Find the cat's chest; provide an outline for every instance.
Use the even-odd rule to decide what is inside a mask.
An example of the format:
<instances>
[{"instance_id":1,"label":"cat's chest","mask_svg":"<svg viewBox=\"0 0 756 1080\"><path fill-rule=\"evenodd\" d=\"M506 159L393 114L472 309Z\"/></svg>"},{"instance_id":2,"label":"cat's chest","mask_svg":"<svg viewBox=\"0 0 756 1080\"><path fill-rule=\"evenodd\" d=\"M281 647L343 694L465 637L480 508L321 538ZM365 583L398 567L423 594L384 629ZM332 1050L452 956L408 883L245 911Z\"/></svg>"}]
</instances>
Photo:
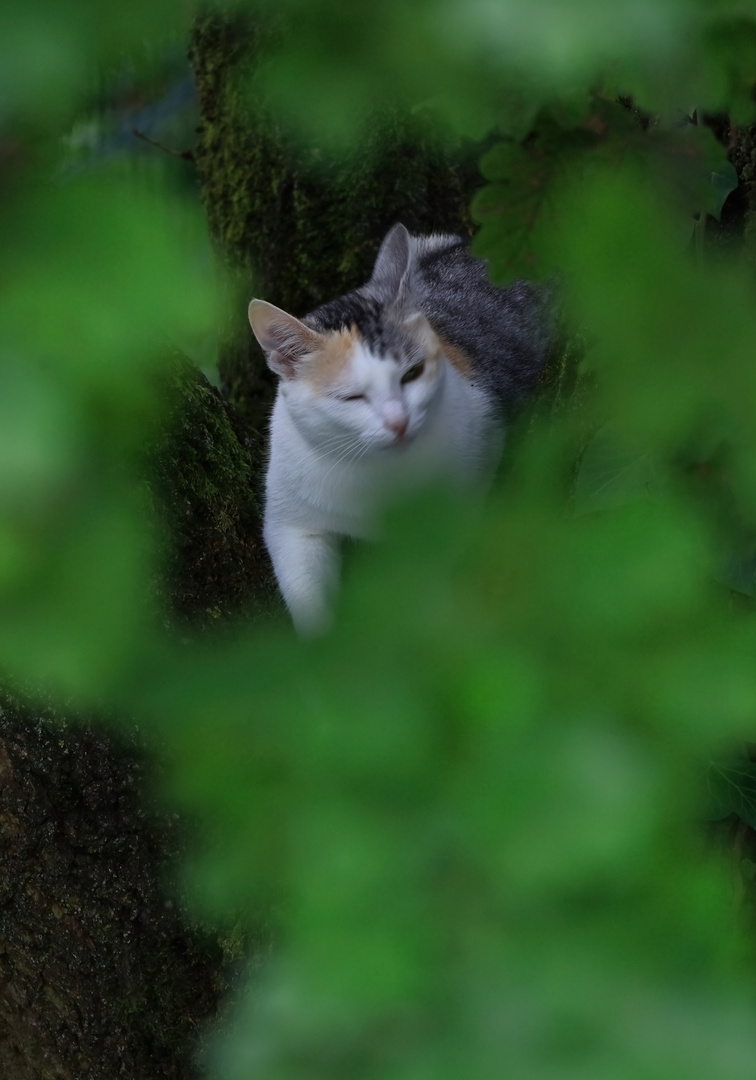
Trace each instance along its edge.
<instances>
[{"instance_id":1,"label":"cat's chest","mask_svg":"<svg viewBox=\"0 0 756 1080\"><path fill-rule=\"evenodd\" d=\"M427 438L409 444L355 455L354 460L339 460L337 455L322 455L311 449L297 455L284 450L278 463L273 455L268 480L269 502L285 517L315 531L328 531L365 539L374 536L376 519L387 501L432 480L440 473L449 472L438 447L431 447Z\"/></svg>"}]
</instances>

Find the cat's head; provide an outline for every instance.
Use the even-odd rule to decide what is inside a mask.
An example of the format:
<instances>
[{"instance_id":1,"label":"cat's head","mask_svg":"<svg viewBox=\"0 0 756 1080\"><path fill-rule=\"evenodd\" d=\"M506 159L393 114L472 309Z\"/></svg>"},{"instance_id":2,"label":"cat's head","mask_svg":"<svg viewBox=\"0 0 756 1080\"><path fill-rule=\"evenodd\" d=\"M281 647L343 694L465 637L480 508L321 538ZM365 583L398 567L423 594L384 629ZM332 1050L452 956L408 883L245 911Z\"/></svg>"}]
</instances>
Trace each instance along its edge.
<instances>
[{"instance_id":1,"label":"cat's head","mask_svg":"<svg viewBox=\"0 0 756 1080\"><path fill-rule=\"evenodd\" d=\"M249 306L249 321L270 367L280 378L280 393L285 397L289 413L302 434L314 445L336 453L353 443L355 450L386 450L407 445L421 432L439 396L445 373L440 342L413 300L411 285L411 239L405 228L397 226L384 239L370 283L362 289L325 305L301 320L262 300L252 300Z\"/></svg>"}]
</instances>

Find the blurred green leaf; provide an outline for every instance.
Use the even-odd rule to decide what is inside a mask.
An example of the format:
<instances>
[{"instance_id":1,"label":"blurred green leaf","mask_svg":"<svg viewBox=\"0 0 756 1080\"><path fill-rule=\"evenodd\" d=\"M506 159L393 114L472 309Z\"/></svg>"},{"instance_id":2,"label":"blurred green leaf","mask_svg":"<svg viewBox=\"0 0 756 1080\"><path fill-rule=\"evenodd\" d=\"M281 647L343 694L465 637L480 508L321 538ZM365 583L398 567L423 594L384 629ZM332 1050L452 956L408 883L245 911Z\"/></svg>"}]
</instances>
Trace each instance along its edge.
<instances>
[{"instance_id":1,"label":"blurred green leaf","mask_svg":"<svg viewBox=\"0 0 756 1080\"><path fill-rule=\"evenodd\" d=\"M21 117L28 121L56 124L69 118L76 103L90 87L100 65L122 62L129 50L142 50L147 39L185 29L185 7L179 0L171 0L157 5L137 0L126 9L114 9L107 12L89 0L57 0L54 4L41 0L9 0L0 11L0 125Z\"/></svg>"},{"instance_id":2,"label":"blurred green leaf","mask_svg":"<svg viewBox=\"0 0 756 1080\"><path fill-rule=\"evenodd\" d=\"M221 924L231 914L250 925L262 908L276 924L275 954L256 977L215 1057L216 1075L234 1077L481 1077L744 1080L754 1071L753 973L744 939L730 930L732 901L723 867L702 848L700 764L715 747L754 738L756 633L718 582L748 584L750 540L756 528L756 466L753 280L721 259L702 270L686 246L694 220L718 215L736 180L725 149L707 127L674 118L729 108L736 123L753 115L754 3L673 0L633 3L424 0L414 5L281 0L247 7L276 25L253 87L275 124L308 131L313 147L348 138L387 99L444 112L467 132L490 137L474 213L482 225L475 244L499 281L561 270L565 303L591 348L553 415L535 414L485 509L441 492L418 493L388 514L384 543L359 550L348 569L333 632L316 641L298 642L287 624L241 628L235 638L189 646L156 630L153 554L135 466L158 414L157 388L170 342L212 333L217 313L194 238L203 227L175 195L147 194L117 165L58 185L26 159L3 207L0 328L0 662L7 675L139 721L162 748L161 795L198 825L199 840L182 873L195 909ZM176 7L138 5L109 15L68 0L55 8L38 2L0 16L0 124L55 132L98 73L174 22ZM724 758L710 768L711 817L733 813L755 825L753 765Z\"/></svg>"},{"instance_id":3,"label":"blurred green leaf","mask_svg":"<svg viewBox=\"0 0 756 1080\"><path fill-rule=\"evenodd\" d=\"M11 535L20 550L15 554L14 577L6 580L0 607L0 652L6 672L29 688L42 687L58 696L78 695L87 700L111 685L147 628L148 569L143 521L118 500L115 487L108 496L100 492L87 503L75 498L67 515L59 515L40 529L38 521Z\"/></svg>"},{"instance_id":4,"label":"blurred green leaf","mask_svg":"<svg viewBox=\"0 0 756 1080\"><path fill-rule=\"evenodd\" d=\"M711 20L704 30L703 41L703 63L697 74L706 80L700 100L710 112L727 112L736 124L751 124L756 116L756 103L753 96L754 74L756 67L756 11L752 4L725 3L714 5Z\"/></svg>"},{"instance_id":5,"label":"blurred green leaf","mask_svg":"<svg viewBox=\"0 0 756 1080\"><path fill-rule=\"evenodd\" d=\"M192 226L180 205L169 209L162 198L138 196L112 179L103 177L25 196L6 218L6 247L0 259L4 301L0 317L0 538L0 649L6 669L29 685L40 683L66 693L97 694L141 646L152 572L143 517L134 510L134 484L128 463L143 451L157 407L160 378L176 328L190 333L208 327L215 307L202 270L183 255Z\"/></svg>"},{"instance_id":6,"label":"blurred green leaf","mask_svg":"<svg viewBox=\"0 0 756 1080\"><path fill-rule=\"evenodd\" d=\"M645 189L637 173L627 170L616 173L603 173L574 189L574 203L565 205L558 224L556 258L564 266L581 313L592 332L600 335L601 390L609 415L621 416L622 436L630 446L643 447L652 453L682 442L704 422L728 418L743 450L749 445L751 436L740 408L753 391L753 368L748 359L756 327L745 278L724 269L702 275L682 256L658 196ZM733 385L740 387L737 395L729 392Z\"/></svg>"},{"instance_id":7,"label":"blurred green leaf","mask_svg":"<svg viewBox=\"0 0 756 1080\"><path fill-rule=\"evenodd\" d=\"M107 394L123 414L149 403L151 379L168 347L168 336L175 325L191 332L207 328L214 308L202 268L184 258L187 228L192 224L180 204L168 207L162 198L139 196L132 189L107 178L89 179L57 189L42 201L32 200L17 208L6 234L11 249L0 265L6 299L0 318L0 335L17 356L59 370L61 378L77 381L87 395Z\"/></svg>"},{"instance_id":8,"label":"blurred green leaf","mask_svg":"<svg viewBox=\"0 0 756 1080\"><path fill-rule=\"evenodd\" d=\"M565 130L545 115L538 125L536 133L522 145L513 141L499 143L481 159L481 172L490 183L473 199L472 214L483 226L477 236L474 247L477 254L489 260L493 279L503 283L519 277L542 276L553 268L545 262L543 249L554 226L555 193L569 183L583 151L596 141L589 131L577 129Z\"/></svg>"},{"instance_id":9,"label":"blurred green leaf","mask_svg":"<svg viewBox=\"0 0 756 1080\"><path fill-rule=\"evenodd\" d=\"M661 462L650 453L629 451L618 444L611 430L611 424L602 427L590 441L580 460L580 466L575 486L574 501L575 513L583 513L611 509L633 500L658 497L664 490L665 478Z\"/></svg>"}]
</instances>

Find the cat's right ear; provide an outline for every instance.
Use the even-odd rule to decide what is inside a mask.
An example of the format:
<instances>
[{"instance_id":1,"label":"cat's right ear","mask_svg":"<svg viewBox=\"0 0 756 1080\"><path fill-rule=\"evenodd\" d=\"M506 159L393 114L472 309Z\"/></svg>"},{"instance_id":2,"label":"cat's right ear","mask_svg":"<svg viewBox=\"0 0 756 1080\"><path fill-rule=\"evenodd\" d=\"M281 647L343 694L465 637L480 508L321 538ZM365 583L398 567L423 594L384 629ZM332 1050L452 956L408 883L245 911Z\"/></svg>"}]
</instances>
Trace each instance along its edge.
<instances>
[{"instance_id":1,"label":"cat's right ear","mask_svg":"<svg viewBox=\"0 0 756 1080\"><path fill-rule=\"evenodd\" d=\"M374 290L380 293L384 303L401 302L409 290L410 269L412 258L411 236L404 225L397 224L388 232L381 245L375 264L370 283Z\"/></svg>"},{"instance_id":2,"label":"cat's right ear","mask_svg":"<svg viewBox=\"0 0 756 1080\"><path fill-rule=\"evenodd\" d=\"M320 343L319 335L293 316L265 301L254 299L249 303L248 314L249 322L256 337L265 354L268 365L276 374L289 379L296 377L298 363L304 357L318 350Z\"/></svg>"}]
</instances>

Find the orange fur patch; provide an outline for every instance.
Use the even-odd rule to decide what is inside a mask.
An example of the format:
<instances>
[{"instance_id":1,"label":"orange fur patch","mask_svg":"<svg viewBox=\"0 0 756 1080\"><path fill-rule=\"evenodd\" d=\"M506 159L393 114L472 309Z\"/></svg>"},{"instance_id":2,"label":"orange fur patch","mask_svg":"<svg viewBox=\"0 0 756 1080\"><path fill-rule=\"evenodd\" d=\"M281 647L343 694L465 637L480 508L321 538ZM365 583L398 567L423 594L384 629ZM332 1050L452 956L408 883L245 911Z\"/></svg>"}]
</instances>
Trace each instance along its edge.
<instances>
[{"instance_id":1,"label":"orange fur patch","mask_svg":"<svg viewBox=\"0 0 756 1080\"><path fill-rule=\"evenodd\" d=\"M458 370L460 374L471 380L474 373L472 364L468 356L459 348L453 345L444 338L439 336L438 339L444 354L452 365Z\"/></svg>"},{"instance_id":2,"label":"orange fur patch","mask_svg":"<svg viewBox=\"0 0 756 1080\"><path fill-rule=\"evenodd\" d=\"M441 349L437 349L432 355L426 355L424 362L424 373L432 378L436 378L437 370L441 356Z\"/></svg>"},{"instance_id":3,"label":"orange fur patch","mask_svg":"<svg viewBox=\"0 0 756 1080\"><path fill-rule=\"evenodd\" d=\"M322 345L318 352L308 360L304 368L304 377L317 391L322 392L332 385L346 366L358 337L355 326L321 335Z\"/></svg>"}]
</instances>

